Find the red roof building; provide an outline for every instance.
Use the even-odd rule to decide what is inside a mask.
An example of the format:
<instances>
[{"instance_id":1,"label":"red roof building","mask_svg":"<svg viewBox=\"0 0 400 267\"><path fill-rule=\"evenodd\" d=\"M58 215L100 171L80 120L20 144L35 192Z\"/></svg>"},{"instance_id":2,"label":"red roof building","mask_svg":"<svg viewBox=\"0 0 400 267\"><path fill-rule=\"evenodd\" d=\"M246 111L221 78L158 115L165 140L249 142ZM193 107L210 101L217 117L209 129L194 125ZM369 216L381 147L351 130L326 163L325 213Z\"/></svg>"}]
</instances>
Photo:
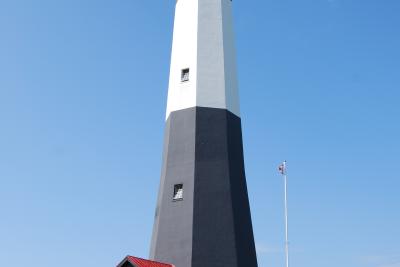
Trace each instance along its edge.
<instances>
[{"instance_id":1,"label":"red roof building","mask_svg":"<svg viewBox=\"0 0 400 267\"><path fill-rule=\"evenodd\" d=\"M153 261L148 260L136 257L131 256L127 256L117 267L174 267L174 265Z\"/></svg>"}]
</instances>

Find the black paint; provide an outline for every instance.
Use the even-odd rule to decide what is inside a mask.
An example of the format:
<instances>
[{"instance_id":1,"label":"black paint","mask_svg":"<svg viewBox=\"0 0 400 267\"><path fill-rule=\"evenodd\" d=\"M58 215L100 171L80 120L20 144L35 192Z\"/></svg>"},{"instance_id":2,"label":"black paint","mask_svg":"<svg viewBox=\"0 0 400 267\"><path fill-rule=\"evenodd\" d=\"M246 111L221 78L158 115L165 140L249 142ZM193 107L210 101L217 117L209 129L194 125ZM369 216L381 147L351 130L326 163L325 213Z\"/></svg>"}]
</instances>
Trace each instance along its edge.
<instances>
[{"instance_id":1,"label":"black paint","mask_svg":"<svg viewBox=\"0 0 400 267\"><path fill-rule=\"evenodd\" d=\"M163 163L160 188L151 249L151 258L158 261L171 263L178 267L256 267L257 263L244 168L241 121L239 117L224 109L197 107L171 113L166 126ZM172 202L174 184L183 183L184 187L183 201Z\"/></svg>"}]
</instances>

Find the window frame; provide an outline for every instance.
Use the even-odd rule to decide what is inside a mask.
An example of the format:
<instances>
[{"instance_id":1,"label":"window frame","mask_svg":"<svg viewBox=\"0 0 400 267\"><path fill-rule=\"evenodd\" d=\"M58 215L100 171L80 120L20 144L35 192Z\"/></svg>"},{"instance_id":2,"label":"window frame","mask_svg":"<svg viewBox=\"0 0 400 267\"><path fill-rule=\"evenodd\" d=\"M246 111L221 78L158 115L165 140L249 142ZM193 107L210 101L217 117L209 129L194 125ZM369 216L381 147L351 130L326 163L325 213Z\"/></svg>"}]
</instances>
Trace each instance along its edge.
<instances>
[{"instance_id":1,"label":"window frame","mask_svg":"<svg viewBox=\"0 0 400 267\"><path fill-rule=\"evenodd\" d=\"M173 189L173 194L172 198L174 202L177 201L182 201L183 199L183 192L184 194L183 187L183 183L177 183L179 184L174 184ZM180 197L176 197L179 193L180 189L181 190Z\"/></svg>"},{"instance_id":2,"label":"window frame","mask_svg":"<svg viewBox=\"0 0 400 267\"><path fill-rule=\"evenodd\" d=\"M181 83L189 82L190 78L190 68L185 68L181 70Z\"/></svg>"}]
</instances>

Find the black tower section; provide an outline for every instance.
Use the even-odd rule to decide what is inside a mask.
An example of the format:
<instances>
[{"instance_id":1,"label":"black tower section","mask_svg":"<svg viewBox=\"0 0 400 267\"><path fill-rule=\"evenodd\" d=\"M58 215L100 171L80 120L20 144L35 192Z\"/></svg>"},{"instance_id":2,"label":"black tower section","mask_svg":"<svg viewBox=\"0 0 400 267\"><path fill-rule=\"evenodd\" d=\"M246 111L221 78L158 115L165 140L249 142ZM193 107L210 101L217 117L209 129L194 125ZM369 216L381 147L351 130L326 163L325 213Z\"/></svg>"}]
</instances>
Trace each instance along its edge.
<instances>
[{"instance_id":1,"label":"black tower section","mask_svg":"<svg viewBox=\"0 0 400 267\"><path fill-rule=\"evenodd\" d=\"M256 267L257 263L248 197L244 167L241 125L241 119L226 109L195 107L177 111L171 113L166 125L162 173L155 218L150 257L155 260L173 264L177 267ZM177 192L181 186L183 191Z\"/></svg>"}]
</instances>

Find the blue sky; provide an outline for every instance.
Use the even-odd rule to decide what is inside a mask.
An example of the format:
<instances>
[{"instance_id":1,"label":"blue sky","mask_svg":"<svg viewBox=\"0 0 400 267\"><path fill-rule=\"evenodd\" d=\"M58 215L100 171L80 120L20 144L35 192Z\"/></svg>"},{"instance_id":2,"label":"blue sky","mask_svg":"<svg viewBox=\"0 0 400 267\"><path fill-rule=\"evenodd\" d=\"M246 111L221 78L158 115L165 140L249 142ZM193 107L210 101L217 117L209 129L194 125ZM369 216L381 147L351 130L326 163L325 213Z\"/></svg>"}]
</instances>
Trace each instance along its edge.
<instances>
[{"instance_id":1,"label":"blue sky","mask_svg":"<svg viewBox=\"0 0 400 267\"><path fill-rule=\"evenodd\" d=\"M174 9L174 1L95 0L0 0L0 266L50 267L56 260L59 267L83 266L112 267L128 253L147 258L159 181ZM396 0L362 0L244 1L236 0L234 12L247 177L260 267L283 267L283 182L276 169L281 160L287 159L289 167L289 192L291 257L292 267L400 267L400 155L400 15L400 2Z\"/></svg>"}]
</instances>

